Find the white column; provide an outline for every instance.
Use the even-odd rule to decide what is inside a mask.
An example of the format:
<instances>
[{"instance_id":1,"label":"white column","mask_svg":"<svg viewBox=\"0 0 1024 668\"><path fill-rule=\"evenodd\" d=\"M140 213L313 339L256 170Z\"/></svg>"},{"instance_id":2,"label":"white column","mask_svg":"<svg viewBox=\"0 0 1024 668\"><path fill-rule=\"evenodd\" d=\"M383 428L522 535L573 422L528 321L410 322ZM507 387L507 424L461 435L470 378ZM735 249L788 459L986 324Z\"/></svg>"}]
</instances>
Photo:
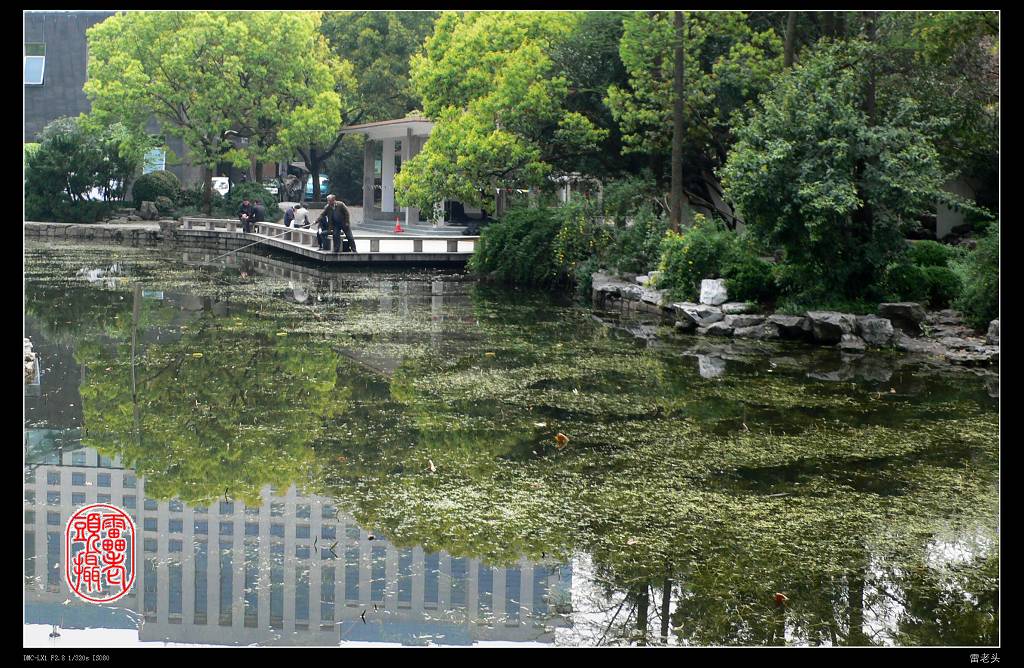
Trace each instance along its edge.
<instances>
[{"instance_id":1,"label":"white column","mask_svg":"<svg viewBox=\"0 0 1024 668\"><path fill-rule=\"evenodd\" d=\"M393 138L386 138L382 140L382 192L381 211L384 213L394 213L394 205L395 143Z\"/></svg>"}]
</instances>

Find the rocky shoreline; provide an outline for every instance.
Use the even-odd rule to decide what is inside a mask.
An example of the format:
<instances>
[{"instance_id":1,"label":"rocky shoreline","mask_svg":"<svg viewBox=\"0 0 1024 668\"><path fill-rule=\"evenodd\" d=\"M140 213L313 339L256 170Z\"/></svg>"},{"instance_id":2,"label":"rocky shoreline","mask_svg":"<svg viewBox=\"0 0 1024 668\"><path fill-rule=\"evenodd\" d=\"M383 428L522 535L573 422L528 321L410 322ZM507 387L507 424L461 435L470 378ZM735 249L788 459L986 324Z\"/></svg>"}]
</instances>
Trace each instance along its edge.
<instances>
[{"instance_id":1,"label":"rocky shoreline","mask_svg":"<svg viewBox=\"0 0 1024 668\"><path fill-rule=\"evenodd\" d=\"M836 348L845 353L856 354L872 349L885 349L926 355L950 364L986 367L999 365L999 320L993 320L985 337L964 324L956 310L928 312L918 303L880 303L877 315L856 315L831 311L809 311L802 315L763 313L756 304L745 302L729 302L724 279L710 279L702 281L700 302L673 302L665 291L649 287L652 275L636 277L633 281L605 272L597 272L592 275L592 303L597 310L645 313L658 316L663 324L671 324L678 332L703 336L759 340L786 340Z\"/></svg>"}]
</instances>

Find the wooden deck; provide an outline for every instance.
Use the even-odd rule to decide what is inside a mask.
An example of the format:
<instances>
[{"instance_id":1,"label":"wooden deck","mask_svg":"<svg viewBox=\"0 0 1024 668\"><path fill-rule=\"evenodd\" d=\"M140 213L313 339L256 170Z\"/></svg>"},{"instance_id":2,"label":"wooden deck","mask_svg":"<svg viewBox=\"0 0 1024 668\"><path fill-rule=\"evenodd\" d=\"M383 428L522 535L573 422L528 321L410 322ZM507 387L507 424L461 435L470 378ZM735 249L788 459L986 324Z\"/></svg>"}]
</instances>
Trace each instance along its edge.
<instances>
[{"instance_id":1,"label":"wooden deck","mask_svg":"<svg viewBox=\"0 0 1024 668\"><path fill-rule=\"evenodd\" d=\"M400 234L380 235L364 235L353 229L356 251L348 253L335 253L318 249L315 228L292 228L276 223L255 223L253 232L244 233L240 221L229 219L189 218L185 217L176 231L178 236L228 241L241 247L251 243L253 248L260 247L282 251L327 264L409 263L422 264L464 264L474 252L479 236L427 235L404 236Z\"/></svg>"}]
</instances>

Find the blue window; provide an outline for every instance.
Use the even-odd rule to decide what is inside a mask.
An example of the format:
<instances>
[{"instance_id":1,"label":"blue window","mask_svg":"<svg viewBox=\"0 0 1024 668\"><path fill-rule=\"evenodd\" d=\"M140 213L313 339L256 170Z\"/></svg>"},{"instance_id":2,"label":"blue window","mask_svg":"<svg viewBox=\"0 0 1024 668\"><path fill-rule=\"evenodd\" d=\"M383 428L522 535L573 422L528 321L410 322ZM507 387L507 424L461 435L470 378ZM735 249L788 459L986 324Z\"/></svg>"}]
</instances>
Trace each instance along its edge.
<instances>
[{"instance_id":1,"label":"blue window","mask_svg":"<svg viewBox=\"0 0 1024 668\"><path fill-rule=\"evenodd\" d=\"M296 517L302 519L306 519L310 518L311 514L311 506L308 504L301 504L296 506Z\"/></svg>"},{"instance_id":2,"label":"blue window","mask_svg":"<svg viewBox=\"0 0 1024 668\"><path fill-rule=\"evenodd\" d=\"M48 471L47 476L47 485L59 485L61 478L60 471Z\"/></svg>"},{"instance_id":3,"label":"blue window","mask_svg":"<svg viewBox=\"0 0 1024 668\"><path fill-rule=\"evenodd\" d=\"M144 552L157 552L158 548L158 542L156 538L150 538L146 537L148 538L144 538Z\"/></svg>"},{"instance_id":4,"label":"blue window","mask_svg":"<svg viewBox=\"0 0 1024 668\"><path fill-rule=\"evenodd\" d=\"M220 535L225 536L225 535L229 536L234 534L234 526L233 522L229 521L220 521Z\"/></svg>"},{"instance_id":5,"label":"blue window","mask_svg":"<svg viewBox=\"0 0 1024 668\"><path fill-rule=\"evenodd\" d=\"M97 503L110 503L112 498L110 494L97 494Z\"/></svg>"},{"instance_id":6,"label":"blue window","mask_svg":"<svg viewBox=\"0 0 1024 668\"><path fill-rule=\"evenodd\" d=\"M86 479L84 472L72 472L72 486L84 486Z\"/></svg>"},{"instance_id":7,"label":"blue window","mask_svg":"<svg viewBox=\"0 0 1024 668\"><path fill-rule=\"evenodd\" d=\"M296 539L306 539L310 538L310 525L306 524L301 525L296 525Z\"/></svg>"},{"instance_id":8,"label":"blue window","mask_svg":"<svg viewBox=\"0 0 1024 668\"><path fill-rule=\"evenodd\" d=\"M221 515L229 515L234 513L234 503L229 501L221 501L219 505L219 511Z\"/></svg>"},{"instance_id":9,"label":"blue window","mask_svg":"<svg viewBox=\"0 0 1024 668\"><path fill-rule=\"evenodd\" d=\"M168 548L169 552L174 553L178 553L182 552L183 544L183 540L171 539L168 543Z\"/></svg>"},{"instance_id":10,"label":"blue window","mask_svg":"<svg viewBox=\"0 0 1024 668\"><path fill-rule=\"evenodd\" d=\"M42 85L44 76L45 66L45 44L41 43L25 43L24 68L24 84L33 85Z\"/></svg>"},{"instance_id":11,"label":"blue window","mask_svg":"<svg viewBox=\"0 0 1024 668\"><path fill-rule=\"evenodd\" d=\"M148 498L144 499L144 509L150 511L154 511L158 509L158 501Z\"/></svg>"},{"instance_id":12,"label":"blue window","mask_svg":"<svg viewBox=\"0 0 1024 668\"><path fill-rule=\"evenodd\" d=\"M336 526L323 525L321 528L321 538L325 539L336 540Z\"/></svg>"},{"instance_id":13,"label":"blue window","mask_svg":"<svg viewBox=\"0 0 1024 668\"><path fill-rule=\"evenodd\" d=\"M169 533L183 533L183 520L179 518L177 519L169 519Z\"/></svg>"},{"instance_id":14,"label":"blue window","mask_svg":"<svg viewBox=\"0 0 1024 668\"><path fill-rule=\"evenodd\" d=\"M108 473L98 473L97 476L97 485L100 487L111 487L111 475Z\"/></svg>"},{"instance_id":15,"label":"blue window","mask_svg":"<svg viewBox=\"0 0 1024 668\"><path fill-rule=\"evenodd\" d=\"M279 537L283 538L285 534L284 530L285 528L283 524L271 524L270 528L270 532L271 536Z\"/></svg>"},{"instance_id":16,"label":"blue window","mask_svg":"<svg viewBox=\"0 0 1024 668\"><path fill-rule=\"evenodd\" d=\"M255 522L245 522L245 536L259 536L259 524Z\"/></svg>"},{"instance_id":17,"label":"blue window","mask_svg":"<svg viewBox=\"0 0 1024 668\"><path fill-rule=\"evenodd\" d=\"M135 509L136 507L136 496L132 495L124 495L122 499L123 504L126 508Z\"/></svg>"},{"instance_id":18,"label":"blue window","mask_svg":"<svg viewBox=\"0 0 1024 668\"><path fill-rule=\"evenodd\" d=\"M181 501L177 499L169 501L169 510L172 512L182 512L183 508L183 505Z\"/></svg>"},{"instance_id":19,"label":"blue window","mask_svg":"<svg viewBox=\"0 0 1024 668\"><path fill-rule=\"evenodd\" d=\"M86 502L86 494L83 492L72 492L72 504L75 506L84 505Z\"/></svg>"},{"instance_id":20,"label":"blue window","mask_svg":"<svg viewBox=\"0 0 1024 668\"><path fill-rule=\"evenodd\" d=\"M61 501L61 497L60 492L47 492L47 505L60 505Z\"/></svg>"},{"instance_id":21,"label":"blue window","mask_svg":"<svg viewBox=\"0 0 1024 668\"><path fill-rule=\"evenodd\" d=\"M56 512L47 512L47 524L51 526L60 526L60 513Z\"/></svg>"},{"instance_id":22,"label":"blue window","mask_svg":"<svg viewBox=\"0 0 1024 668\"><path fill-rule=\"evenodd\" d=\"M77 450L72 453L72 466L82 466L86 465L87 458L85 450Z\"/></svg>"},{"instance_id":23,"label":"blue window","mask_svg":"<svg viewBox=\"0 0 1024 668\"><path fill-rule=\"evenodd\" d=\"M144 531L158 531L157 518L144 518Z\"/></svg>"},{"instance_id":24,"label":"blue window","mask_svg":"<svg viewBox=\"0 0 1024 668\"><path fill-rule=\"evenodd\" d=\"M309 559L310 555L310 547L307 545L296 545L296 557L300 559Z\"/></svg>"},{"instance_id":25,"label":"blue window","mask_svg":"<svg viewBox=\"0 0 1024 668\"><path fill-rule=\"evenodd\" d=\"M208 520L195 520L194 525L194 534L208 534Z\"/></svg>"},{"instance_id":26,"label":"blue window","mask_svg":"<svg viewBox=\"0 0 1024 668\"><path fill-rule=\"evenodd\" d=\"M136 488L136 476L132 474L125 473L123 479L123 487L128 489L132 489Z\"/></svg>"},{"instance_id":27,"label":"blue window","mask_svg":"<svg viewBox=\"0 0 1024 668\"><path fill-rule=\"evenodd\" d=\"M322 519L331 519L335 518L336 514L336 508L332 505L323 505L321 515Z\"/></svg>"}]
</instances>

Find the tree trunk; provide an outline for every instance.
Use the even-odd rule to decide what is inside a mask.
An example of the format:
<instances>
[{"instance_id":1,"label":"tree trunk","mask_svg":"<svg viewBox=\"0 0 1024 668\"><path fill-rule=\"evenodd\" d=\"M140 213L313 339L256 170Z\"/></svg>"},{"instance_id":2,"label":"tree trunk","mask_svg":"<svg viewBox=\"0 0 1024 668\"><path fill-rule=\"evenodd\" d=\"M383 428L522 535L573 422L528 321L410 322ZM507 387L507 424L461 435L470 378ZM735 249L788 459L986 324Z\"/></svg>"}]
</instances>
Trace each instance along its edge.
<instances>
[{"instance_id":1,"label":"tree trunk","mask_svg":"<svg viewBox=\"0 0 1024 668\"><path fill-rule=\"evenodd\" d=\"M310 152L310 162L309 167L311 171L310 175L313 180L313 201L318 202L322 201L322 196L320 190L320 182L319 178L320 170L320 157L316 149L311 147Z\"/></svg>"},{"instance_id":2,"label":"tree trunk","mask_svg":"<svg viewBox=\"0 0 1024 668\"><path fill-rule=\"evenodd\" d=\"M671 591L672 583L670 579L666 578L663 585L661 613L661 636L664 644L668 645L669 625L669 618Z\"/></svg>"},{"instance_id":3,"label":"tree trunk","mask_svg":"<svg viewBox=\"0 0 1024 668\"><path fill-rule=\"evenodd\" d=\"M204 179L203 200L203 208L207 216L211 215L212 207L212 180L213 170L211 166L204 165L202 170Z\"/></svg>"},{"instance_id":4,"label":"tree trunk","mask_svg":"<svg viewBox=\"0 0 1024 668\"><path fill-rule=\"evenodd\" d=\"M784 51L784 68L787 69L791 68L793 64L796 41L796 23L797 13L793 11L788 14L785 38Z\"/></svg>"},{"instance_id":5,"label":"tree trunk","mask_svg":"<svg viewBox=\"0 0 1024 668\"><path fill-rule=\"evenodd\" d=\"M823 31L825 35L831 38L835 38L836 34L836 20L834 12L821 12L822 17Z\"/></svg>"},{"instance_id":6,"label":"tree trunk","mask_svg":"<svg viewBox=\"0 0 1024 668\"><path fill-rule=\"evenodd\" d=\"M683 122L684 66L684 19L683 12L677 10L674 14L674 24L676 35L676 42L674 60L673 92L674 96L673 109L673 131L672 148L670 225L673 230L677 232L681 229L683 222L682 208L683 204L682 163Z\"/></svg>"},{"instance_id":7,"label":"tree trunk","mask_svg":"<svg viewBox=\"0 0 1024 668\"><path fill-rule=\"evenodd\" d=\"M638 640L638 644L642 646L647 646L647 640L648 610L650 604L648 587L645 583L637 596L637 629L640 634Z\"/></svg>"}]
</instances>

